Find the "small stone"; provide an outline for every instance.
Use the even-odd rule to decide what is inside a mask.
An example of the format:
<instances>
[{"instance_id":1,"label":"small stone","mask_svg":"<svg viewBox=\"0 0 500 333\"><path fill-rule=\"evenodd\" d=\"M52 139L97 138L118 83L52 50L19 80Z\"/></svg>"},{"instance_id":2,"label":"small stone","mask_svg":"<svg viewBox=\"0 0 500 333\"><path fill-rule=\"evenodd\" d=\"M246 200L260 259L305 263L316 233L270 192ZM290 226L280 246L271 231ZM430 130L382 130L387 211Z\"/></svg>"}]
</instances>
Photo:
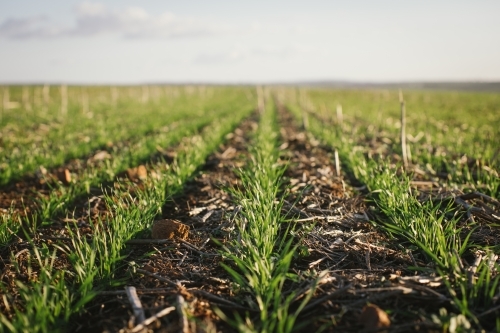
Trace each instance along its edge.
<instances>
[{"instance_id":1,"label":"small stone","mask_svg":"<svg viewBox=\"0 0 500 333\"><path fill-rule=\"evenodd\" d=\"M145 264L142 268L147 271L153 273L157 272L156 271L156 268L155 268L152 266L148 264Z\"/></svg>"},{"instance_id":2,"label":"small stone","mask_svg":"<svg viewBox=\"0 0 500 333\"><path fill-rule=\"evenodd\" d=\"M111 159L111 155L106 151L100 151L94 155L91 159L91 160L95 161L99 161L109 159Z\"/></svg>"},{"instance_id":3,"label":"small stone","mask_svg":"<svg viewBox=\"0 0 500 333\"><path fill-rule=\"evenodd\" d=\"M126 170L126 174L128 179L133 181L134 180L136 179L136 172L135 168L130 168Z\"/></svg>"},{"instance_id":4,"label":"small stone","mask_svg":"<svg viewBox=\"0 0 500 333\"><path fill-rule=\"evenodd\" d=\"M141 180L145 180L147 177L147 170L145 166L143 165L141 165L137 167L137 178Z\"/></svg>"},{"instance_id":5,"label":"small stone","mask_svg":"<svg viewBox=\"0 0 500 333\"><path fill-rule=\"evenodd\" d=\"M344 242L341 238L337 238L333 243L332 245L343 245L344 243Z\"/></svg>"},{"instance_id":6,"label":"small stone","mask_svg":"<svg viewBox=\"0 0 500 333\"><path fill-rule=\"evenodd\" d=\"M389 327L391 323L389 318L386 312L377 306L373 304L369 304L363 308L362 312L360 316L360 321L364 326L365 330L376 330L379 328L384 328Z\"/></svg>"},{"instance_id":7,"label":"small stone","mask_svg":"<svg viewBox=\"0 0 500 333\"><path fill-rule=\"evenodd\" d=\"M128 178L132 181L141 180L145 180L147 177L147 170L145 166L144 165L140 165L140 166L127 169L126 173Z\"/></svg>"},{"instance_id":8,"label":"small stone","mask_svg":"<svg viewBox=\"0 0 500 333\"><path fill-rule=\"evenodd\" d=\"M221 154L221 158L224 159L231 159L235 157L236 156L237 150L233 147L229 147Z\"/></svg>"},{"instance_id":9,"label":"small stone","mask_svg":"<svg viewBox=\"0 0 500 333\"><path fill-rule=\"evenodd\" d=\"M189 231L189 226L182 223L180 221L168 219L160 220L154 222L152 228L151 233L153 239L170 239L179 238L184 240L188 237Z\"/></svg>"},{"instance_id":10,"label":"small stone","mask_svg":"<svg viewBox=\"0 0 500 333\"><path fill-rule=\"evenodd\" d=\"M71 174L69 170L68 169L64 169L56 172L56 176L58 180L67 185L68 184L71 182Z\"/></svg>"}]
</instances>

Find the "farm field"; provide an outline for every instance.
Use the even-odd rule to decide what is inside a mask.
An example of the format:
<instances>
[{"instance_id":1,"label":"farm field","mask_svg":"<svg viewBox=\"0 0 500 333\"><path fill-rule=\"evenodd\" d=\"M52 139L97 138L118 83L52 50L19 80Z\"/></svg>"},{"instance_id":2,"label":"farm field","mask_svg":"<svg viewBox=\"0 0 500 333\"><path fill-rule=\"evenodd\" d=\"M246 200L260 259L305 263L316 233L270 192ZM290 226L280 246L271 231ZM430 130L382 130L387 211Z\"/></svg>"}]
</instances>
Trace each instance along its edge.
<instances>
[{"instance_id":1,"label":"farm field","mask_svg":"<svg viewBox=\"0 0 500 333\"><path fill-rule=\"evenodd\" d=\"M500 176L500 94L488 93L376 90L345 90L289 87L155 86L119 87L14 86L2 88L0 123L0 332L331 332L470 332L500 332Z\"/></svg>"}]
</instances>

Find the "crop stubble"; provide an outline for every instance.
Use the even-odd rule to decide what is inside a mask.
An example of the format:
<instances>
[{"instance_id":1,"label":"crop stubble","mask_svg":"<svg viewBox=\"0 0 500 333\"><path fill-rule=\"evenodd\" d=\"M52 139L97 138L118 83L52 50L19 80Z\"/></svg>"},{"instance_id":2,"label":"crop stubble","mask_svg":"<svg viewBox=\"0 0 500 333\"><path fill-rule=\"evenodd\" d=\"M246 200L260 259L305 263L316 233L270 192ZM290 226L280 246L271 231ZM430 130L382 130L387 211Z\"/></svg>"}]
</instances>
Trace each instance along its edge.
<instances>
[{"instance_id":1,"label":"crop stubble","mask_svg":"<svg viewBox=\"0 0 500 333\"><path fill-rule=\"evenodd\" d=\"M296 258L293 269L303 271L330 269L331 273L322 283L300 319L307 320L316 317L313 323L318 327L332 318L337 318L337 329L357 331L360 327L357 320L363 306L367 301L391 308L403 298L405 289L387 285L390 277L401 275L405 265L412 264L408 255L399 250L374 244L388 243L386 237L375 230L367 221L366 208L362 196L350 188L348 180L336 175L332 152L294 125L291 116L284 110L280 110L282 145L282 162L290 164L284 176L290 189L284 213L298 220L298 224L308 232L302 232L301 249L307 253ZM231 221L237 207L224 187L238 186L238 179L233 169L244 166L251 133L256 126L255 120L246 120L228 137L228 141L207 159L200 175L185 185L183 193L167 203L162 217L179 220L191 227L189 238L185 242L174 240L161 244L131 245L127 251L127 262L133 262L136 266L123 268L121 276L128 278L127 283L136 287L149 316L174 303L179 292L189 304L189 313L198 320L191 320L191 328L206 329L213 327L225 331L231 331L230 327L216 317L210 307L214 305L226 310L252 311L233 302L232 284L226 272L221 268L217 245L210 241L212 237L224 243L234 226ZM101 292L87 308L86 313L71 322L71 331L116 331L131 326L132 310L124 292L114 290ZM92 231L88 224L103 220L108 212L98 193L96 195L76 201L72 220L76 221L81 235L91 237ZM48 228L40 228L37 242L53 243L67 240L65 222L56 222ZM180 326L175 314L156 324L157 332L177 330ZM66 267L66 256L60 255L55 266ZM24 246L9 249L18 253L22 262ZM24 280L28 278L22 274L9 278L11 286L15 279ZM418 308L415 296L406 300ZM418 295L422 302L430 300L424 295ZM161 277L168 279L177 285L162 281ZM387 277L385 284L380 281L381 276ZM34 186L42 186L39 181L34 180ZM26 266L23 273L29 274Z\"/></svg>"},{"instance_id":2,"label":"crop stubble","mask_svg":"<svg viewBox=\"0 0 500 333\"><path fill-rule=\"evenodd\" d=\"M385 235L377 231L367 220L369 212L363 200L363 195L349 185L349 180L335 174L332 151L298 128L285 110L280 111L282 163L288 163L284 187L289 187L287 205L282 213L296 220L301 231L300 249L308 254L296 257L293 268L297 271L330 270L330 274L321 280L321 284L300 320L312 320L317 328L331 320L337 321L336 329L356 331L362 328L358 320L364 305L369 301L384 308L407 307L402 312L420 309L440 295L419 282L418 278L405 280L405 267L413 264L411 256L391 243ZM219 264L218 246L211 241L212 236L224 244L233 230L232 218L237 211L237 203L233 202L225 188L238 185L239 181L233 169L244 166L248 154L249 136L256 124L254 120L247 120L228 137L228 141L209 157L196 178L186 184L181 195L174 197L163 209L163 218L176 219L191 227L187 241L173 240L163 244L131 245L127 260L135 263L137 272L130 273L135 268L128 268L122 273L132 277L126 282L138 289L141 300L149 315L176 302L176 295L180 293L186 299L189 313L197 320L190 320L191 329L204 329L215 328L228 332L233 330L214 315L211 307L216 306L229 313L234 310L251 312L250 308L238 304L240 300L234 295L229 277ZM92 302L87 314L77 319L78 326L87 329L116 331L127 326L133 313L124 292L120 295L104 292ZM157 331L168 331L180 329L177 315L172 315L156 325ZM401 330L423 324L418 321L410 324L402 317ZM398 319L393 322L393 330L398 331Z\"/></svg>"},{"instance_id":3,"label":"crop stubble","mask_svg":"<svg viewBox=\"0 0 500 333\"><path fill-rule=\"evenodd\" d=\"M407 266L420 266L410 251L403 249L368 222L372 214L364 199L363 190L354 188L355 181L343 172L337 176L334 163L333 152L296 125L288 111L280 107L279 111L282 140L282 163L288 163L284 186L289 188L283 213L297 222L300 246L292 268L313 275L322 270L329 270L299 320L311 320L316 329L333 322L335 331L358 331L364 327L359 320L363 305L371 303L391 310L392 332L418 329L431 330L433 325L419 317L423 310L434 313L448 301L445 288L440 279L422 278L407 270ZM234 168L245 166L251 134L256 125L255 119L247 119L232 133L216 152L208 157L199 175L185 185L182 194L175 197L163 207L163 218L176 219L191 227L189 236L185 241L173 240L158 244L131 244L126 250L126 260L131 265L121 268L119 275L127 279L127 285L134 285L149 316L170 305L175 305L179 294L186 300L191 329L231 331L230 327L213 313L212 306L218 306L224 311L252 311L245 306L239 304L228 275L220 266L219 247L210 238L226 243L234 228L233 218L239 208L225 189L239 184ZM86 313L71 320L71 331L114 331L133 326L131 319L133 312L124 292L120 289L103 291L88 305ZM81 234L91 237L92 231L87 225L105 219L107 208L97 194L74 202L75 214L72 219L77 221ZM2 191L2 204L25 196L33 191L44 192L48 186L35 179L25 179L11 186L12 191ZM61 221L41 230L35 241L50 244L65 240L65 224ZM181 329L178 314L172 314L150 326L158 332ZM14 279L27 280L29 272L26 266L19 276L3 276L13 288ZM22 244L17 244L8 250L17 253L20 261L28 254ZM67 265L63 254L56 264L63 268ZM6 256L1 256L5 269L9 264ZM143 185L138 181L129 190ZM16 201L16 209L20 212L22 207ZM31 210L34 204L29 202L26 206Z\"/></svg>"}]
</instances>

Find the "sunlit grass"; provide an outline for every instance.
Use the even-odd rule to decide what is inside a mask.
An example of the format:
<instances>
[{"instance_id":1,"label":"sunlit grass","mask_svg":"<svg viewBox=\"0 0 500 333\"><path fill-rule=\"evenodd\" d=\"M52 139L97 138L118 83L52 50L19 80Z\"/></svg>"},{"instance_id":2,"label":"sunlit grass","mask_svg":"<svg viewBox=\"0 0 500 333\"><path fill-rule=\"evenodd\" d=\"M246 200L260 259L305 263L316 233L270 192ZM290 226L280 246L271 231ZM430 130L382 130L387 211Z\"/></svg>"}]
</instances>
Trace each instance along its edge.
<instances>
[{"instance_id":1,"label":"sunlit grass","mask_svg":"<svg viewBox=\"0 0 500 333\"><path fill-rule=\"evenodd\" d=\"M253 148L251 152L251 160L245 169L237 172L242 183L241 188L230 191L240 208L236 221L238 233L238 239L232 242L231 247L225 247L224 255L232 261L233 265L222 264L243 292L252 295L252 301L247 304L258 310L259 316L258 320L253 320L248 313L244 318L237 314L234 320L229 319L225 314L219 311L219 315L226 319L240 332L291 332L294 328L298 315L310 298L311 293L303 299L298 307L293 310L290 307L297 294L293 292L284 294L284 286L287 281L292 281L297 277L289 270L297 247L293 243L292 229L293 225L286 222L281 213L283 201L279 199L282 178L285 166L278 164L279 152L277 148L278 136L275 107L269 99L267 106L261 117Z\"/></svg>"},{"instance_id":2,"label":"sunlit grass","mask_svg":"<svg viewBox=\"0 0 500 333\"><path fill-rule=\"evenodd\" d=\"M55 245L56 250L52 251L45 246L40 248L35 241L30 240L30 245L38 263L36 269L41 272L43 279L19 285L17 289L22 300L22 310L16 307L14 317L10 319L0 313L0 319L4 327L11 331L28 332L54 332L67 330L70 316L81 312L92 299L100 288L124 284L122 277L117 275L118 271L127 265L123 252L127 241L139 232L147 230L161 210L167 199L181 190L184 184L204 162L206 158L220 143L224 138L252 109L242 102L235 107L232 103L218 106L230 111L232 115L209 125L197 136L184 140L177 152L177 156L171 165L160 163L151 166L158 174L159 178L149 180L144 188L140 188L127 181L116 182L113 192L106 192L104 197L110 216L98 220L92 227L92 238L83 237L73 225L66 227L71 239L70 245ZM70 266L64 267L55 267L54 263L61 252L67 256ZM180 139L179 134L186 134L181 131L171 133L170 144ZM45 317L35 326L30 323L34 320L39 320L39 316ZM133 186L133 194L129 193Z\"/></svg>"},{"instance_id":3,"label":"sunlit grass","mask_svg":"<svg viewBox=\"0 0 500 333\"><path fill-rule=\"evenodd\" d=\"M483 260L471 277L470 268L464 267L461 258L466 254L482 251L490 257L496 249L473 243L470 236L473 231L463 232L463 225L459 222L462 217L449 202L432 200L423 201L417 199L418 192L410 186L414 170L427 175L427 179L443 183L451 188L466 191L477 190L494 197L498 195L498 157L495 153L499 146L491 135L499 130L491 124L498 124L499 118L493 116L499 107L497 95L487 94L413 93L407 94L407 109L418 109L409 117L407 132L420 137L409 145L411 153L411 168L407 173L402 167L398 120L397 95L393 92L357 92L312 91L308 94L312 101L303 96L298 98L288 94L288 106L299 121L302 117L302 109L306 108L312 115L309 120L310 131L339 152L345 170L366 185L373 203L384 218L372 222L389 234L418 248L425 259L426 267L412 267L426 274L440 274L444 279L457 314L442 314L439 324L449 328L450 320L465 329L472 324L481 327L481 322L477 314L487 310L500 290L498 285L499 277L495 260L486 265ZM345 112L341 121L335 111L328 111L327 102L331 106L341 103ZM438 172L446 172L447 178L438 178ZM481 109L483 114L478 118L475 108ZM440 113L427 111L439 109ZM378 104L373 104L376 95Z\"/></svg>"}]
</instances>

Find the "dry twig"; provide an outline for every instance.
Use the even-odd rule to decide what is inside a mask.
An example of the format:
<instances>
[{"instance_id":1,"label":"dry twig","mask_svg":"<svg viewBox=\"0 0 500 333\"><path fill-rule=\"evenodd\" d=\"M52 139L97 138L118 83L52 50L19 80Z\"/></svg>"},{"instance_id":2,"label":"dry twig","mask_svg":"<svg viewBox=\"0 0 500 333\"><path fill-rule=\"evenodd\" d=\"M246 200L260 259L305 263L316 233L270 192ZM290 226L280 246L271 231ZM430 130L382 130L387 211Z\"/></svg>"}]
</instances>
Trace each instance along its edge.
<instances>
[{"instance_id":1,"label":"dry twig","mask_svg":"<svg viewBox=\"0 0 500 333\"><path fill-rule=\"evenodd\" d=\"M132 286L127 286L125 289L129 301L132 307L134 314L135 317L138 323L141 323L145 321L145 316L143 307L139 298L137 295L136 288Z\"/></svg>"},{"instance_id":2,"label":"dry twig","mask_svg":"<svg viewBox=\"0 0 500 333\"><path fill-rule=\"evenodd\" d=\"M164 309L153 316L148 318L141 323L130 330L122 330L119 332L126 332L135 333L139 332L145 328L156 320L162 317L167 315L176 309L176 308L172 306Z\"/></svg>"},{"instance_id":3,"label":"dry twig","mask_svg":"<svg viewBox=\"0 0 500 333\"><path fill-rule=\"evenodd\" d=\"M179 317L179 323L181 328L181 332L184 333L188 333L190 332L188 318L187 319L186 308L187 308L186 303L183 296L181 295L177 295L177 310Z\"/></svg>"}]
</instances>

